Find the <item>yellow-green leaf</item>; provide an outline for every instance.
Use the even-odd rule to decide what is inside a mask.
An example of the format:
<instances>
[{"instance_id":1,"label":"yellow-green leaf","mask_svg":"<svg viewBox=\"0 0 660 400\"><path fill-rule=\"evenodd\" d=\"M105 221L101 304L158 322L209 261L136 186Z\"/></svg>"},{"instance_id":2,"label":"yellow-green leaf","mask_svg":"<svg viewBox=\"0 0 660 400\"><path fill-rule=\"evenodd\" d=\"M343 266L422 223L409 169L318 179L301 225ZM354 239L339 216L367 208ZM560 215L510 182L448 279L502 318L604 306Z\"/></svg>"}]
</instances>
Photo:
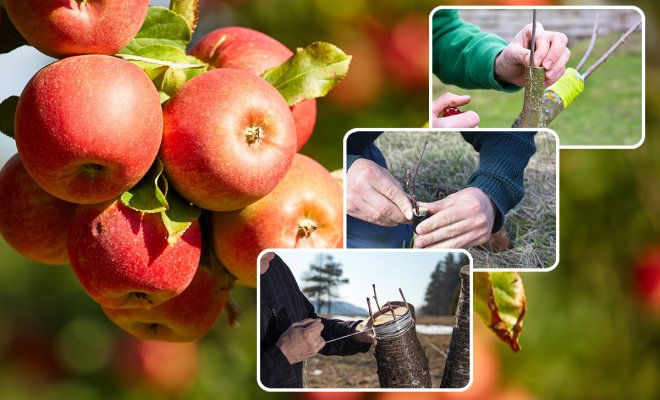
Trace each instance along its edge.
<instances>
[{"instance_id":1,"label":"yellow-green leaf","mask_svg":"<svg viewBox=\"0 0 660 400\"><path fill-rule=\"evenodd\" d=\"M275 87L285 99L290 107L302 101L313 98L323 97L346 76L352 56L347 55L339 48L329 43L321 42L315 42L303 49L299 48L291 58L279 66L268 69L260 76Z\"/></svg>"},{"instance_id":2,"label":"yellow-green leaf","mask_svg":"<svg viewBox=\"0 0 660 400\"><path fill-rule=\"evenodd\" d=\"M474 311L483 321L499 338L510 346L514 352L520 350L519 339L526 310L526 299L521 277L516 272L474 272L473 277L473 283Z\"/></svg>"}]
</instances>

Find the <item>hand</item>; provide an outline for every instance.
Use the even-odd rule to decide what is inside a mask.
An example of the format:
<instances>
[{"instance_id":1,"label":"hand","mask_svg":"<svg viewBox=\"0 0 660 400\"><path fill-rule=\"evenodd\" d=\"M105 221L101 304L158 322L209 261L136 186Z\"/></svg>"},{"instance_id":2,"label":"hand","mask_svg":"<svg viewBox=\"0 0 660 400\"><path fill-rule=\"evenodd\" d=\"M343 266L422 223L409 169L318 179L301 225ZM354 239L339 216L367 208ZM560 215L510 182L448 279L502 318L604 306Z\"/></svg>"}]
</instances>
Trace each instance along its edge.
<instances>
[{"instance_id":1,"label":"hand","mask_svg":"<svg viewBox=\"0 0 660 400\"><path fill-rule=\"evenodd\" d=\"M465 95L460 96L447 92L434 100L432 104L432 118L431 125L435 128L473 128L478 126L480 119L477 113L473 111L467 111L457 115L441 118L438 116L442 114L443 110L449 107L459 107L468 104L471 100L470 96Z\"/></svg>"},{"instance_id":2,"label":"hand","mask_svg":"<svg viewBox=\"0 0 660 400\"><path fill-rule=\"evenodd\" d=\"M357 159L351 166L346 173L347 187L347 213L354 217L376 225L392 227L402 223L410 223L412 219L412 203L397 180L393 177L389 171L370 160L364 159Z\"/></svg>"},{"instance_id":3,"label":"hand","mask_svg":"<svg viewBox=\"0 0 660 400\"><path fill-rule=\"evenodd\" d=\"M276 345L285 356L291 365L305 360L317 354L324 346L326 341L320 336L323 329L323 325L320 319L313 319L309 318L291 324L278 340Z\"/></svg>"},{"instance_id":4,"label":"hand","mask_svg":"<svg viewBox=\"0 0 660 400\"><path fill-rule=\"evenodd\" d=\"M419 224L416 230L419 234L414 242L414 248L467 248L485 243L488 239L493 227L495 216L495 207L489 197L479 189L472 187L468 187L441 200L431 203L419 203L429 209L431 216Z\"/></svg>"},{"instance_id":5,"label":"hand","mask_svg":"<svg viewBox=\"0 0 660 400\"><path fill-rule=\"evenodd\" d=\"M364 333L353 336L354 340L359 343L369 343L374 346L377 345L377 340L374 334L372 327L372 322L370 318L361 322L356 326L355 331L358 332L362 331Z\"/></svg>"},{"instance_id":6,"label":"hand","mask_svg":"<svg viewBox=\"0 0 660 400\"><path fill-rule=\"evenodd\" d=\"M546 70L545 86L549 86L558 80L564 73L566 63L570 57L570 50L566 47L568 40L566 35L559 32L545 31L539 22L536 26L535 39L534 66L543 66ZM524 67L529 65L532 24L528 24L520 31L497 57L495 61L495 77L501 81L512 83L518 86L524 86L525 80Z\"/></svg>"}]
</instances>

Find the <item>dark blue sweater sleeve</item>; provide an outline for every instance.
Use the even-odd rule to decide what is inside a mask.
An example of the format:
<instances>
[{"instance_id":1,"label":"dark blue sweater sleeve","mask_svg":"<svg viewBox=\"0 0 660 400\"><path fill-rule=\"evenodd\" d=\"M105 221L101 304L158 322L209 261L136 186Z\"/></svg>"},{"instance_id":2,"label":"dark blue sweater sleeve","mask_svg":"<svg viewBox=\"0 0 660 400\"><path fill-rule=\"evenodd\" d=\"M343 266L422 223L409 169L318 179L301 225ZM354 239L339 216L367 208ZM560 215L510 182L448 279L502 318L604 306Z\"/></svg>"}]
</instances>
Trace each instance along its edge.
<instances>
[{"instance_id":1,"label":"dark blue sweater sleeve","mask_svg":"<svg viewBox=\"0 0 660 400\"><path fill-rule=\"evenodd\" d=\"M534 139L535 132L462 132L464 139L471 144L480 155L478 169L468 179L466 187L474 187L478 188L487 194L496 206L496 215L493 232L500 230L504 222L505 215L522 200L525 192L524 187L524 171L531 157L536 151Z\"/></svg>"}]
</instances>

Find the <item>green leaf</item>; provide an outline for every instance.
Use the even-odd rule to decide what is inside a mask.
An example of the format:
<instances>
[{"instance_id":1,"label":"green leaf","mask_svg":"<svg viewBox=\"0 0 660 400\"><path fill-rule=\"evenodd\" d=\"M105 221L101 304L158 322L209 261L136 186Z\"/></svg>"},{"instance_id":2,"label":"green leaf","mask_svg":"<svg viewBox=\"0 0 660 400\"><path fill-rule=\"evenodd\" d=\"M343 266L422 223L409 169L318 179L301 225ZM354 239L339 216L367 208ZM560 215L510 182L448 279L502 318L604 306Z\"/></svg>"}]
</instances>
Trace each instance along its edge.
<instances>
[{"instance_id":1,"label":"green leaf","mask_svg":"<svg viewBox=\"0 0 660 400\"><path fill-rule=\"evenodd\" d=\"M290 107L305 100L324 96L346 76L352 56L346 55L342 50L331 44L323 42L315 42L303 49L297 49L295 54L282 65L268 69L260 76L273 85L282 95Z\"/></svg>"},{"instance_id":2,"label":"green leaf","mask_svg":"<svg viewBox=\"0 0 660 400\"><path fill-rule=\"evenodd\" d=\"M158 92L160 99L161 105L167 102L170 98L170 97L167 93L160 91Z\"/></svg>"},{"instance_id":3,"label":"green leaf","mask_svg":"<svg viewBox=\"0 0 660 400\"><path fill-rule=\"evenodd\" d=\"M208 65L195 57L187 55L181 49L167 45L154 45L141 48L134 54L119 54L118 56L135 64L144 70L154 83L158 91L168 96L165 101L177 91L189 79L199 74L204 72L208 69ZM161 103L163 103L163 97L161 94Z\"/></svg>"},{"instance_id":4,"label":"green leaf","mask_svg":"<svg viewBox=\"0 0 660 400\"><path fill-rule=\"evenodd\" d=\"M520 348L518 340L522 329L522 324L526 310L526 299L521 277L516 272L474 272L473 277L474 311L499 338L510 346L513 351L517 352Z\"/></svg>"},{"instance_id":5,"label":"green leaf","mask_svg":"<svg viewBox=\"0 0 660 400\"><path fill-rule=\"evenodd\" d=\"M140 30L134 38L124 49L120 50L118 54L135 54L144 47L156 45L167 45L175 47L185 52L185 48L192 38L192 31L184 18L172 11L164 7L150 6L147 16Z\"/></svg>"},{"instance_id":6,"label":"green leaf","mask_svg":"<svg viewBox=\"0 0 660 400\"><path fill-rule=\"evenodd\" d=\"M14 120L17 106L19 98L18 96L11 96L6 99L0 103L0 131L9 137L14 138Z\"/></svg>"},{"instance_id":7,"label":"green leaf","mask_svg":"<svg viewBox=\"0 0 660 400\"><path fill-rule=\"evenodd\" d=\"M3 3L0 1L0 53L7 53L17 48L28 44L27 42L17 30L9 18Z\"/></svg>"},{"instance_id":8,"label":"green leaf","mask_svg":"<svg viewBox=\"0 0 660 400\"><path fill-rule=\"evenodd\" d=\"M140 182L126 192L121 195L120 200L123 204L134 210L147 213L155 213L165 211L168 207L168 202L166 198L168 191L168 184L166 179L163 174L163 163L157 158L147 173Z\"/></svg>"},{"instance_id":9,"label":"green leaf","mask_svg":"<svg viewBox=\"0 0 660 400\"><path fill-rule=\"evenodd\" d=\"M197 25L199 12L199 0L170 0L170 10L181 16L187 23L191 32L195 32L194 31Z\"/></svg>"},{"instance_id":10,"label":"green leaf","mask_svg":"<svg viewBox=\"0 0 660 400\"><path fill-rule=\"evenodd\" d=\"M175 243L184 233L191 223L199 218L201 214L201 209L183 198L174 190L170 190L167 194L167 201L170 207L165 211L161 212L162 219L169 234L168 241L171 244Z\"/></svg>"},{"instance_id":11,"label":"green leaf","mask_svg":"<svg viewBox=\"0 0 660 400\"><path fill-rule=\"evenodd\" d=\"M209 65L193 56L187 55L185 51L170 45L152 45L141 48L132 54L118 54L119 57L132 62L147 72L152 79L161 74L168 68L175 70L184 70L186 73L187 80L207 70Z\"/></svg>"}]
</instances>

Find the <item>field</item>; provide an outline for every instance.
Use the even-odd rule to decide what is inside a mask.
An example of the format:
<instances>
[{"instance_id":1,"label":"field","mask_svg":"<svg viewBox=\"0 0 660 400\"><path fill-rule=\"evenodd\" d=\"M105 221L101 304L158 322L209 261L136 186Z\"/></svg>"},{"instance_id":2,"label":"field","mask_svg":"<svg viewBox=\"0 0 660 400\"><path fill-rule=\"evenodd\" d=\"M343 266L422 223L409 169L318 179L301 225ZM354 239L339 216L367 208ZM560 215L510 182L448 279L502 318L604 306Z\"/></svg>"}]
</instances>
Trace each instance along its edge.
<instances>
[{"instance_id":1,"label":"field","mask_svg":"<svg viewBox=\"0 0 660 400\"><path fill-rule=\"evenodd\" d=\"M627 44L621 47L587 79L583 93L548 126L559 134L561 145L635 145L640 141L642 130L642 85L641 34L636 32L628 38ZM523 90L516 93L506 93L489 90L467 90L454 86L443 84L434 76L433 85L433 99L446 92L472 95L472 102L461 109L477 111L481 119L480 128L497 128L510 127L522 108ZM599 37L593 51L582 72L604 53L618 38L619 34ZM585 52L589 40L569 44L572 54L567 66L575 67Z\"/></svg>"},{"instance_id":2,"label":"field","mask_svg":"<svg viewBox=\"0 0 660 400\"><path fill-rule=\"evenodd\" d=\"M376 361L373 348L367 352L351 356L316 356L307 360L304 371L304 377L307 388L379 388ZM417 335L424 349L429 361L433 387L439 387L451 338L451 335L426 335L418 333ZM453 326L455 322L455 316L419 316L417 319L419 324L438 325L446 325Z\"/></svg>"},{"instance_id":3,"label":"field","mask_svg":"<svg viewBox=\"0 0 660 400\"><path fill-rule=\"evenodd\" d=\"M549 268L556 262L556 141L554 135L547 132L539 132L535 138L537 151L531 159L525 172L525 187L526 193L522 201L507 214L504 228L513 245L512 249L502 252L493 252L480 247L471 249L475 268ZM425 141L429 141L417 179L417 198L422 201L432 201L442 198L463 188L469 177L476 169L478 164L478 154L461 136L458 132L386 132L377 139L377 144L387 159L390 171L405 186L406 171L415 167Z\"/></svg>"}]
</instances>

